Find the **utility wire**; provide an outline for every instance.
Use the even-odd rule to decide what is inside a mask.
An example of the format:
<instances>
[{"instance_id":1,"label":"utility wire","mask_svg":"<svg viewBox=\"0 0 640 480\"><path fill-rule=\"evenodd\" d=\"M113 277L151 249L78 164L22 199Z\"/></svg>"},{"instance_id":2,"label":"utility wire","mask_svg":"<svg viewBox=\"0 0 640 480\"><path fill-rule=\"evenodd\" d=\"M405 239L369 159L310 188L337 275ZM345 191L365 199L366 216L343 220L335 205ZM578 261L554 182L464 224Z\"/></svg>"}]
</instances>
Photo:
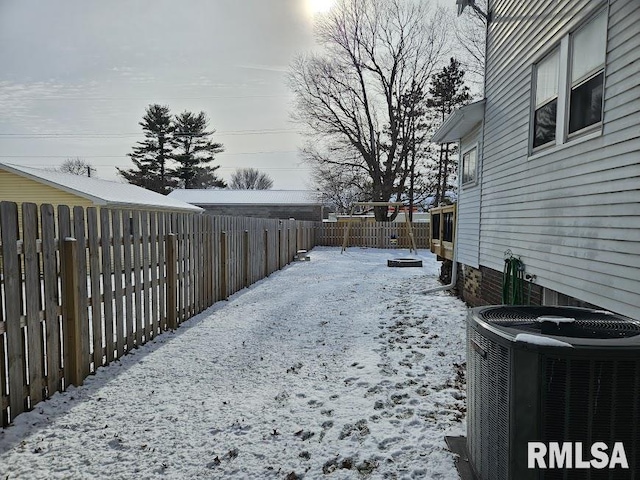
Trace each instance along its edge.
<instances>
[{"instance_id":1,"label":"utility wire","mask_svg":"<svg viewBox=\"0 0 640 480\"><path fill-rule=\"evenodd\" d=\"M91 155L73 154L71 155L0 155L0 158L72 158L79 157L84 158L124 158L128 155ZM217 153L216 156L252 155L265 154L297 153L298 150L276 151L241 152L225 152Z\"/></svg>"},{"instance_id":2,"label":"utility wire","mask_svg":"<svg viewBox=\"0 0 640 480\"><path fill-rule=\"evenodd\" d=\"M141 133L74 133L48 132L46 133L0 133L0 138L92 138L113 138L136 137L140 137ZM257 129L253 130L219 131L214 132L208 135L232 136L253 135L284 134L301 133L301 131L294 129ZM179 132L178 136L194 135L200 132Z\"/></svg>"}]
</instances>

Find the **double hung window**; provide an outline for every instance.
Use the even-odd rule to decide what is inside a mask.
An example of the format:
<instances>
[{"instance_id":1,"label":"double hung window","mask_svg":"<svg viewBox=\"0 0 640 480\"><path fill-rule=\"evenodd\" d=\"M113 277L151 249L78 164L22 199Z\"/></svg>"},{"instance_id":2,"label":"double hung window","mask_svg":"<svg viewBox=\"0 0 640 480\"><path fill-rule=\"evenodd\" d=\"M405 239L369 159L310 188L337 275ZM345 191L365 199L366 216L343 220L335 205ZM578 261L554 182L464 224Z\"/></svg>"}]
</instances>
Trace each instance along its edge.
<instances>
[{"instance_id":1,"label":"double hung window","mask_svg":"<svg viewBox=\"0 0 640 480\"><path fill-rule=\"evenodd\" d=\"M534 90L531 146L533 150L554 145L560 145L573 137L597 128L602 123L607 29L607 12L602 11L577 30L563 38L558 46L534 66Z\"/></svg>"}]
</instances>

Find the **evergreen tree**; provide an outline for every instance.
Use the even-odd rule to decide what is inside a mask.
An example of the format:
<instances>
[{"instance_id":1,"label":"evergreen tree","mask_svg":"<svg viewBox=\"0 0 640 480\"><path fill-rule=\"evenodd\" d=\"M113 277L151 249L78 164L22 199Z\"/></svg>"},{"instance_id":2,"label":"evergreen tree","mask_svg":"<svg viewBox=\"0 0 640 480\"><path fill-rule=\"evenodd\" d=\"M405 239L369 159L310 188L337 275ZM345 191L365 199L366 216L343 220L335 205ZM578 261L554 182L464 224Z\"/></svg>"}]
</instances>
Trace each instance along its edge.
<instances>
[{"instance_id":1,"label":"evergreen tree","mask_svg":"<svg viewBox=\"0 0 640 480\"><path fill-rule=\"evenodd\" d=\"M168 169L168 162L171 157L171 147L170 142L174 128L171 119L169 107L153 104L148 106L140 124L144 132L145 140L137 143L133 148L133 152L128 155L134 164L134 168L127 170L118 168L119 173L130 183L163 194L169 193L176 185Z\"/></svg>"},{"instance_id":2,"label":"evergreen tree","mask_svg":"<svg viewBox=\"0 0 640 480\"><path fill-rule=\"evenodd\" d=\"M454 109L467 104L471 99L469 89L464 83L464 76L465 72L461 69L460 62L451 57L449 65L444 67L441 72L437 73L433 76L432 83L429 90L430 97L427 101L427 106L435 110L444 122L446 116L452 113ZM438 163L437 184L437 188L435 196L435 203L436 205L444 201L447 189L449 176L452 172L452 166L449 162L449 155L450 153L449 144L441 145L440 152L440 158Z\"/></svg>"},{"instance_id":3,"label":"evergreen tree","mask_svg":"<svg viewBox=\"0 0 640 480\"><path fill-rule=\"evenodd\" d=\"M420 182L419 166L424 159L428 148L427 139L430 126L427 121L427 111L425 107L425 93L420 86L413 84L411 89L405 94L401 96L400 101L403 105L406 113L401 130L406 148L402 152L404 163L404 178L400 184L404 186L408 179L408 187L406 191L409 209L409 218L413 221L413 208L420 194L424 194L423 188L424 182Z\"/></svg>"},{"instance_id":4,"label":"evergreen tree","mask_svg":"<svg viewBox=\"0 0 640 480\"><path fill-rule=\"evenodd\" d=\"M224 181L216 176L215 171L220 167L210 165L216 154L223 151L223 145L212 141L211 137L215 131L207 131L208 121L206 114L202 112L196 114L186 111L174 117L173 126L173 136L170 141L173 150L172 159L176 162L177 166L172 172L183 189L219 187L224 188L226 185Z\"/></svg>"},{"instance_id":5,"label":"evergreen tree","mask_svg":"<svg viewBox=\"0 0 640 480\"><path fill-rule=\"evenodd\" d=\"M192 178L188 188L195 189L226 188L227 187L226 182L215 174L215 170L219 167L210 167L207 166L203 167L195 167L195 174Z\"/></svg>"}]
</instances>

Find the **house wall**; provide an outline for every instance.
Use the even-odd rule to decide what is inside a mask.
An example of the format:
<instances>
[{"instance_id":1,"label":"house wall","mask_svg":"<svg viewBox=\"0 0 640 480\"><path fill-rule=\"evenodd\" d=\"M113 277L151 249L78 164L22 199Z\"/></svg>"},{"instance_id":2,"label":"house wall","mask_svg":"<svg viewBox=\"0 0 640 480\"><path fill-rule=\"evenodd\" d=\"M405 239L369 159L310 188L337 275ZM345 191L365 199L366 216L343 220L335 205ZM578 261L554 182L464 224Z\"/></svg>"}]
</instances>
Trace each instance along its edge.
<instances>
[{"instance_id":1,"label":"house wall","mask_svg":"<svg viewBox=\"0 0 640 480\"><path fill-rule=\"evenodd\" d=\"M456 243L458 261L466 265L477 268L479 267L479 246L480 224L480 195L481 191L480 180L481 169L478 167L478 179L476 183L461 186L462 191L458 201L457 214L459 219ZM460 141L461 154L476 146L478 154L477 159L479 167L481 164L481 125L478 125L472 132Z\"/></svg>"},{"instance_id":2,"label":"house wall","mask_svg":"<svg viewBox=\"0 0 640 480\"><path fill-rule=\"evenodd\" d=\"M207 214L216 215L222 215L246 217L281 219L288 219L293 218L300 221L321 221L323 213L321 205L281 205L283 206L271 205L206 205L200 204L199 206L205 209Z\"/></svg>"},{"instance_id":3,"label":"house wall","mask_svg":"<svg viewBox=\"0 0 640 480\"><path fill-rule=\"evenodd\" d=\"M489 3L494 17L489 27L486 85L486 97L480 249L480 265L498 272L502 270L504 253L508 249L521 258L540 286L636 318L640 317L640 87L637 80L640 74L640 2L628 0L611 0L607 2L588 0L522 2L515 0L497 0ZM531 106L533 65L563 38L603 5L608 5L609 17L606 62L603 132L528 156Z\"/></svg>"}]
</instances>

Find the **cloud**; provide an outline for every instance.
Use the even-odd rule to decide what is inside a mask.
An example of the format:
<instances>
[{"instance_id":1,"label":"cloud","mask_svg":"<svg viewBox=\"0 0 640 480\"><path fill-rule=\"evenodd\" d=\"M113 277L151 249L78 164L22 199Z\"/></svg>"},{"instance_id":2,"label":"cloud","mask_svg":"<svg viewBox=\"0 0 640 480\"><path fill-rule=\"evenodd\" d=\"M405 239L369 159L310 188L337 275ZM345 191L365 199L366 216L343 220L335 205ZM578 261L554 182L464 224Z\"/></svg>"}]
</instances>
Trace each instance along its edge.
<instances>
[{"instance_id":1,"label":"cloud","mask_svg":"<svg viewBox=\"0 0 640 480\"><path fill-rule=\"evenodd\" d=\"M249 64L248 64L243 64L235 66L238 68L264 71L282 73L288 72L289 68L288 66L274 65Z\"/></svg>"}]
</instances>

